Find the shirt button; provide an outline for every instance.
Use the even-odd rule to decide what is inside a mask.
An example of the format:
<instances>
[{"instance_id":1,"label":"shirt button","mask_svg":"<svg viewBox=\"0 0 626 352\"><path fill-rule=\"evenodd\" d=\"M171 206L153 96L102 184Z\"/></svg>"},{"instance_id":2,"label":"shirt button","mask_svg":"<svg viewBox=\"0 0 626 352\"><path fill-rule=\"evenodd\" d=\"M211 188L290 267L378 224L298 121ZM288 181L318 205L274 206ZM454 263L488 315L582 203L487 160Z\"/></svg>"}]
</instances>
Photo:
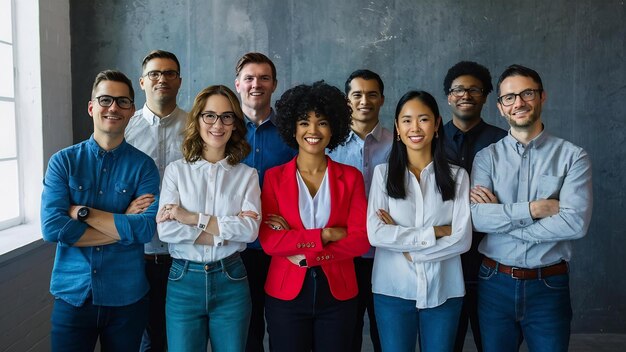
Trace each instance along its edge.
<instances>
[{"instance_id":1,"label":"shirt button","mask_svg":"<svg viewBox=\"0 0 626 352\"><path fill-rule=\"evenodd\" d=\"M99 194L102 195L103 193L102 189L101 191L100 189Z\"/></svg>"},{"instance_id":2,"label":"shirt button","mask_svg":"<svg viewBox=\"0 0 626 352\"><path fill-rule=\"evenodd\" d=\"M260 151L260 149L258 148L256 148L256 152L259 153Z\"/></svg>"},{"instance_id":3,"label":"shirt button","mask_svg":"<svg viewBox=\"0 0 626 352\"><path fill-rule=\"evenodd\" d=\"M96 251L100 251L100 247L96 247Z\"/></svg>"},{"instance_id":4,"label":"shirt button","mask_svg":"<svg viewBox=\"0 0 626 352\"><path fill-rule=\"evenodd\" d=\"M428 242L426 241L422 241L421 244L422 245L424 246L428 244Z\"/></svg>"},{"instance_id":5,"label":"shirt button","mask_svg":"<svg viewBox=\"0 0 626 352\"><path fill-rule=\"evenodd\" d=\"M78 189L81 190L84 188L81 186L79 186Z\"/></svg>"},{"instance_id":6,"label":"shirt button","mask_svg":"<svg viewBox=\"0 0 626 352\"><path fill-rule=\"evenodd\" d=\"M105 168L104 167L103 172L107 172L107 169Z\"/></svg>"},{"instance_id":7,"label":"shirt button","mask_svg":"<svg viewBox=\"0 0 626 352\"><path fill-rule=\"evenodd\" d=\"M93 272L95 274L98 272L94 269Z\"/></svg>"}]
</instances>

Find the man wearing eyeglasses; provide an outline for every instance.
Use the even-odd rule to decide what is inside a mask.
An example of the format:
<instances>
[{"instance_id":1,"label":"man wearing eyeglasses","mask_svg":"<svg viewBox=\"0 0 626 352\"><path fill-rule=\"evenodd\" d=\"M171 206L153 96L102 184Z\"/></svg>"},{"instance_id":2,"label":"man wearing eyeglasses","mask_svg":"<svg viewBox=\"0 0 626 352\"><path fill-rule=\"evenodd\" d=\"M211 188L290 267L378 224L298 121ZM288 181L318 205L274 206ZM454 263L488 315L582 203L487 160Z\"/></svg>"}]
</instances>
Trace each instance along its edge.
<instances>
[{"instance_id":1,"label":"man wearing eyeglasses","mask_svg":"<svg viewBox=\"0 0 626 352\"><path fill-rule=\"evenodd\" d=\"M478 290L480 327L484 351L517 351L524 338L530 351L567 351L568 347L572 314L569 289L569 263L572 252L571 241L585 236L589 225L592 209L591 165L588 154L581 148L545 131L541 115L546 96L539 73L531 69L520 65L511 65L499 77L497 107L510 126L509 134L500 141L485 148L476 155L471 176L473 187L470 194L472 217L475 230L487 233L479 246L479 250L485 257L480 268Z\"/></svg>"},{"instance_id":2,"label":"man wearing eyeglasses","mask_svg":"<svg viewBox=\"0 0 626 352\"><path fill-rule=\"evenodd\" d=\"M158 197L160 178L154 162L149 156L124 141L124 131L135 110L132 83L122 72L107 70L96 75L88 108L94 127L93 135L87 140L59 151L50 158L44 181L41 206L42 233L45 240L57 243L55 262L52 272L50 291L55 298L51 321L52 326L51 337L51 351L66 351L70 348L79 351L93 350L98 339L103 351L138 351L148 317L148 284L144 271L143 247L152 237L156 229L157 201L150 204L138 214L125 214L132 201L146 194Z\"/></svg>"},{"instance_id":3,"label":"man wearing eyeglasses","mask_svg":"<svg viewBox=\"0 0 626 352\"><path fill-rule=\"evenodd\" d=\"M487 146L500 140L507 134L505 130L486 123L482 118L482 109L489 95L493 89L490 72L487 68L475 62L467 61L461 61L450 68L444 78L443 86L452 114L452 120L444 125L445 144L446 154L450 161L462 167L471 174L473 161L476 153ZM466 293L464 297L457 333L454 351L462 352L468 327L470 323L477 351L482 351L478 318L477 277L482 258L477 248L484 234L479 232L474 232L471 247L469 251L461 255Z\"/></svg>"},{"instance_id":4,"label":"man wearing eyeglasses","mask_svg":"<svg viewBox=\"0 0 626 352\"><path fill-rule=\"evenodd\" d=\"M235 87L241 98L241 106L245 116L247 129L246 138L252 149L248 156L242 161L247 165L253 167L258 170L260 186L262 186L265 171L272 167L286 163L298 153L283 142L273 121L274 112L271 106L271 97L277 86L276 68L273 62L264 54L255 52L250 52L243 55L236 65ZM241 255L247 271L252 303L252 310L247 342L246 351L251 352L264 351L263 341L265 332L265 326L264 309L265 295L264 287L269 267L270 257L264 253L258 240L247 245L249 246Z\"/></svg>"},{"instance_id":5,"label":"man wearing eyeglasses","mask_svg":"<svg viewBox=\"0 0 626 352\"><path fill-rule=\"evenodd\" d=\"M173 53L161 50L154 50L147 54L142 63L142 74L139 80L140 86L146 95L146 102L143 108L134 115L131 120L125 134L126 141L150 156L155 161L162 179L166 166L171 162L182 158L182 134L188 113L177 106L177 95L182 82L180 75L180 65L177 58ZM146 274L150 285L150 305L149 322L142 341L141 351L161 352L166 350L165 305L168 276L172 260L169 254L167 244L160 241L156 231L151 241L145 245ZM154 201L154 197L149 194L135 200L128 209L128 213L139 213Z\"/></svg>"}]
</instances>

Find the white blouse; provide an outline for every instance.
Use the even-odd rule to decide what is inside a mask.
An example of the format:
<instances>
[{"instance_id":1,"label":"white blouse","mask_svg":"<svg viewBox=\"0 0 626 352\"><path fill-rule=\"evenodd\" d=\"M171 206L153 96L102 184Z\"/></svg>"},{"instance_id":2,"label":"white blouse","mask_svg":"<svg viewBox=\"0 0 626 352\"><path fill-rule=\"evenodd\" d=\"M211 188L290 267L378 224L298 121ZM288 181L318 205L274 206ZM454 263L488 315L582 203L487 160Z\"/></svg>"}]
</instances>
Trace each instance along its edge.
<instances>
[{"instance_id":1,"label":"white blouse","mask_svg":"<svg viewBox=\"0 0 626 352\"><path fill-rule=\"evenodd\" d=\"M328 167L318 190L314 197L312 197L306 185L299 172L299 171L296 172L299 191L299 208L301 220L304 228L309 229L324 228L328 222L330 215L330 207L331 201L330 196L330 192L327 175L328 175Z\"/></svg>"},{"instance_id":2,"label":"white blouse","mask_svg":"<svg viewBox=\"0 0 626 352\"><path fill-rule=\"evenodd\" d=\"M369 195L367 227L369 240L376 249L372 279L374 293L416 301L416 307L421 309L437 307L442 304L449 298L464 296L465 290L460 255L470 249L472 232L469 199L469 179L466 171L456 166L450 166L456 185L455 198L444 202L436 186L434 166L432 162L420 173L420 182L407 170L405 176L406 199L395 199L388 196L386 190L386 180L388 164L382 164L376 167ZM435 239L434 226L451 225L452 229L451 235ZM378 209L385 209L397 225L386 225L375 215ZM409 252L412 262L406 258L403 252Z\"/></svg>"},{"instance_id":3,"label":"white blouse","mask_svg":"<svg viewBox=\"0 0 626 352\"><path fill-rule=\"evenodd\" d=\"M226 258L237 251L244 251L246 244L257 239L261 216L261 202L257 170L242 163L232 166L224 159L216 163L211 163L202 159L193 163L187 163L183 158L169 164L166 168L161 189L159 204L159 210L166 204L178 204L189 211L216 216L220 233L216 238L216 243L223 242L222 246L211 246L194 244L202 231L194 225L186 225L173 220L157 224L159 238L163 241L169 243L169 252L173 258L188 260L203 263L211 262ZM258 219L237 216L243 210L250 210L259 214Z\"/></svg>"}]
</instances>

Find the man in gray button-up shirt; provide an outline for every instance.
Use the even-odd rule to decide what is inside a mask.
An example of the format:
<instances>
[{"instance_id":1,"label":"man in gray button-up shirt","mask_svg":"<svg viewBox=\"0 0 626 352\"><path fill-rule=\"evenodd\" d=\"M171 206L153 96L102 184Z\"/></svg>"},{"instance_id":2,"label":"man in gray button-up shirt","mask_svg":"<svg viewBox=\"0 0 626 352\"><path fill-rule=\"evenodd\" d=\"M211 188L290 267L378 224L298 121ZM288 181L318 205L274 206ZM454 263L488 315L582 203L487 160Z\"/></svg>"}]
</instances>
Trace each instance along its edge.
<instances>
[{"instance_id":1,"label":"man in gray button-up shirt","mask_svg":"<svg viewBox=\"0 0 626 352\"><path fill-rule=\"evenodd\" d=\"M516 351L524 338L531 351L567 351L568 347L572 312L569 291L568 261L571 257L571 241L585 236L591 219L592 201L591 166L588 154L581 148L569 142L551 135L543 128L541 113L546 97L538 72L519 65L512 65L505 70L499 79L497 107L511 127L508 136L477 153L473 165L471 199L472 218L475 230L487 233L478 250L486 256L479 274L479 315L484 351Z\"/></svg>"}]
</instances>

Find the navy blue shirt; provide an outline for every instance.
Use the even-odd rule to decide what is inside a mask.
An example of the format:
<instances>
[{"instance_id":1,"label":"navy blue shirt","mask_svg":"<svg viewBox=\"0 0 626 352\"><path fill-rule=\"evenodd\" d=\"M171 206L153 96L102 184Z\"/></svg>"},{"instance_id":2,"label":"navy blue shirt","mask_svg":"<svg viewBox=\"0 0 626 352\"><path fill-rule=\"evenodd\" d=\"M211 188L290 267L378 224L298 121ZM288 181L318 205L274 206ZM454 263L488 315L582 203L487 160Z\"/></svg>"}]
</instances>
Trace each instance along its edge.
<instances>
[{"instance_id":1,"label":"navy blue shirt","mask_svg":"<svg viewBox=\"0 0 626 352\"><path fill-rule=\"evenodd\" d=\"M254 168L258 171L259 179L259 183L262 188L265 171L275 166L281 165L291 160L297 153L297 151L288 146L281 138L277 128L273 122L274 114L273 109L268 118L258 126L246 116L246 125L247 129L246 138L251 147L251 152L242 162L247 165ZM258 240L248 244L248 248L262 249Z\"/></svg>"},{"instance_id":2,"label":"navy blue shirt","mask_svg":"<svg viewBox=\"0 0 626 352\"><path fill-rule=\"evenodd\" d=\"M480 123L465 133L459 129L450 121L444 125L445 147L447 157L451 163L461 166L470 174L475 155L484 148L502 139L507 135L507 131L495 126L486 123L481 119ZM478 246L485 233L474 232L472 238L472 244L469 251L461 255L464 277L466 282L476 282L479 269L482 260L482 256L478 251Z\"/></svg>"},{"instance_id":3,"label":"navy blue shirt","mask_svg":"<svg viewBox=\"0 0 626 352\"><path fill-rule=\"evenodd\" d=\"M90 139L57 152L50 159L44 180L41 207L41 222L43 238L47 241L57 243L56 256L52 272L50 293L74 306L81 306L91 295L94 305L113 306L122 306L134 303L146 295L149 288L144 269L144 244L150 241L156 230L156 218L160 179L157 167L150 157L124 141L114 150L108 151L102 150L92 136ZM82 205L108 212L113 213L115 226L121 239L113 244L89 247L78 247L72 246L83 236L88 224L72 219L67 210L73 205ZM135 198L148 193L155 195L156 200L141 214L124 215L126 209Z\"/></svg>"}]
</instances>

